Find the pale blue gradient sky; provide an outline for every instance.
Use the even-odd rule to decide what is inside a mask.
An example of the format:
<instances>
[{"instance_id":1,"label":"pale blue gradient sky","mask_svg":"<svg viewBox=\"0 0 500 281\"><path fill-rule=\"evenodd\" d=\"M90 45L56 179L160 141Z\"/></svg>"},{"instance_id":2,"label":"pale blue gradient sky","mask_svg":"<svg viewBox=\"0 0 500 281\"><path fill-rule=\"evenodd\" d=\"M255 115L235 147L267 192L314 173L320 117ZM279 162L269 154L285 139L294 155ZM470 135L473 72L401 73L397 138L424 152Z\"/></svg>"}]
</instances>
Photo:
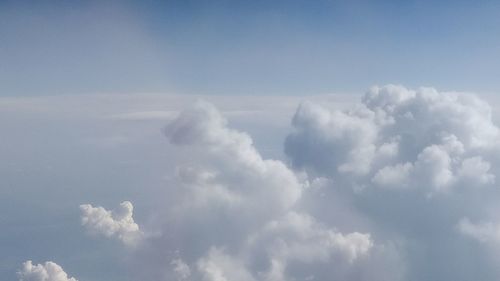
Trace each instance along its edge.
<instances>
[{"instance_id":1,"label":"pale blue gradient sky","mask_svg":"<svg viewBox=\"0 0 500 281\"><path fill-rule=\"evenodd\" d=\"M373 84L398 83L411 87L432 86L445 90L496 92L500 89L500 41L500 3L495 1L292 1L52 1L44 3L37 2L1 1L0 9L0 96L58 94L164 92L183 94L313 94L337 92L361 92Z\"/></svg>"}]
</instances>

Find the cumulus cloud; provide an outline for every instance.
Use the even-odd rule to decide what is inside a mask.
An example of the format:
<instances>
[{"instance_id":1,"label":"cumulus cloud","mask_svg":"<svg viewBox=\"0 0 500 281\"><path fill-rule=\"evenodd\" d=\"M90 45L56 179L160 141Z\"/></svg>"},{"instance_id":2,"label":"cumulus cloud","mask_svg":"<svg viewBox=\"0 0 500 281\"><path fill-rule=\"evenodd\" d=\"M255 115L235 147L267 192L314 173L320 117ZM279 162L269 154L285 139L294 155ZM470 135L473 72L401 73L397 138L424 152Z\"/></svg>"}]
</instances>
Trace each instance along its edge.
<instances>
[{"instance_id":1,"label":"cumulus cloud","mask_svg":"<svg viewBox=\"0 0 500 281\"><path fill-rule=\"evenodd\" d=\"M389 85L382 87L374 87L370 89L359 104L350 110L341 111L337 110L331 111L320 106L306 102L299 107L292 121L293 131L285 140L285 151L295 168L308 170L309 174L321 175L349 182L353 186L371 186L385 188L414 188L422 190L427 194L445 192L465 182L469 185L486 185L494 183L495 177L490 171L491 165L488 159L488 151L498 149L499 129L493 124L489 105L473 95L460 93L441 93L431 88L422 88L415 91L399 86Z\"/></svg>"},{"instance_id":2,"label":"cumulus cloud","mask_svg":"<svg viewBox=\"0 0 500 281\"><path fill-rule=\"evenodd\" d=\"M318 222L312 217L306 214L290 212L282 218L268 222L260 231L250 237L247 242L250 253L250 260L258 264L264 256L268 266L261 269L260 279L273 280L288 280L293 269L289 268L289 264L300 264L302 270L301 274L324 274L329 270L325 268L317 270L321 265L330 267L332 276L341 268L340 264L344 263L348 265L368 255L374 244L369 234L355 232L343 234ZM331 264L338 264L332 269Z\"/></svg>"},{"instance_id":3,"label":"cumulus cloud","mask_svg":"<svg viewBox=\"0 0 500 281\"><path fill-rule=\"evenodd\" d=\"M498 210L496 199L500 193L495 187L500 157L499 130L492 122L491 109L487 103L470 94L439 92L431 88L412 90L399 86L389 85L370 89L359 103L343 110L335 110L309 102L302 102L292 120L292 130L285 140L284 149L289 162L264 158L256 148L250 135L232 128L224 116L211 104L200 101L173 117L163 131L175 153L175 168L170 169L166 184L157 197L159 202L148 225L154 229L156 235L145 235L133 218L133 205L126 201L113 211L87 204L80 206L83 226L91 234L115 238L127 245L137 245L131 253L135 280L220 281L360 280L472 280L465 272L489 272L485 280L498 280L498 274L486 263L478 263L477 259L484 259L481 247L465 243L467 237L480 241L476 244L499 244L500 225L493 219L480 219ZM475 218L478 222L473 222L465 217Z\"/></svg>"},{"instance_id":4,"label":"cumulus cloud","mask_svg":"<svg viewBox=\"0 0 500 281\"><path fill-rule=\"evenodd\" d=\"M375 243L370 234L353 231L341 231L332 226L324 224L299 207L303 194L309 186L306 179L296 174L281 161L264 159L255 147L250 135L229 128L226 120L216 108L206 102L198 102L181 113L165 128L165 134L172 145L177 145L184 156L176 168L170 194L175 200L170 201L162 226L161 235L145 241L144 248L139 250L140 262L152 266L152 270L145 270L147 277L162 280L267 280L271 281L294 280L302 275L294 270L295 265L300 265L309 274L337 274L341 271L347 275L350 267L369 255ZM170 264L170 271L153 273L165 263Z\"/></svg>"},{"instance_id":5,"label":"cumulus cloud","mask_svg":"<svg viewBox=\"0 0 500 281\"><path fill-rule=\"evenodd\" d=\"M256 150L249 135L227 128L227 120L211 105L204 102L198 102L191 108L183 112L165 128L165 133L172 144L187 147L197 155L196 163L190 162L180 165L177 170L178 179L185 189L189 189L189 204L202 208L204 204L213 204L218 201L220 207L243 211L239 216L249 215L253 217L266 217L275 213L286 211L301 197L302 187L296 175L280 161L264 159Z\"/></svg>"},{"instance_id":6,"label":"cumulus cloud","mask_svg":"<svg viewBox=\"0 0 500 281\"><path fill-rule=\"evenodd\" d=\"M23 263L22 268L18 273L19 281L79 281L72 277L68 277L67 273L63 269L63 268L54 262L48 261L43 264L38 264L34 265L30 260Z\"/></svg>"},{"instance_id":7,"label":"cumulus cloud","mask_svg":"<svg viewBox=\"0 0 500 281\"><path fill-rule=\"evenodd\" d=\"M81 217L81 222L84 228L92 235L101 235L109 238L113 237L128 245L133 245L139 241L143 234L138 225L134 222L133 215L133 207L132 203L128 201L125 201L120 204L118 208L114 210L107 210L102 207L94 207L89 204L84 204L80 205Z\"/></svg>"},{"instance_id":8,"label":"cumulus cloud","mask_svg":"<svg viewBox=\"0 0 500 281\"><path fill-rule=\"evenodd\" d=\"M255 280L284 281L304 275L311 276L315 274L328 274L334 277L342 268L341 264L348 265L368 255L373 246L373 242L369 234L365 234L354 232L345 235L318 223L308 215L290 212L282 218L268 222L262 229L249 235L245 242L242 251L235 256L229 254L222 248L212 247L206 256L197 261L197 266L202 275L204 280ZM300 265L302 272L293 272L293 268L289 268L290 264Z\"/></svg>"},{"instance_id":9,"label":"cumulus cloud","mask_svg":"<svg viewBox=\"0 0 500 281\"><path fill-rule=\"evenodd\" d=\"M498 276L486 261L478 265L478 259L485 259L483 250L477 249L471 253L462 236L471 237L484 243L498 243L498 224L486 219L477 224L463 218L469 216L480 218L499 210L495 201L499 194L495 182L499 169L500 136L498 127L493 123L491 108L486 102L471 94L438 91L432 88L408 89L401 86L372 87L359 102L344 110L334 110L309 102L301 103L292 120L292 130L286 138L284 150L293 168L306 173L310 179L326 178L329 182L323 192L326 196L337 195L337 201L346 202L363 214L373 225L370 232L401 242L399 252L408 258L403 260L408 267L407 279L421 280L423 276L440 276L439 280L467 280L463 274L441 270L465 263L463 271L484 270L494 276ZM438 261L432 260L437 256L447 257ZM321 204L322 200L315 198L315 204ZM319 213L322 220L329 216ZM436 268L430 264L439 263Z\"/></svg>"},{"instance_id":10,"label":"cumulus cloud","mask_svg":"<svg viewBox=\"0 0 500 281\"><path fill-rule=\"evenodd\" d=\"M355 232L344 235L315 221L315 219L305 214L290 212L283 218L279 220L274 220L270 222L261 230L257 236L252 238L252 243L260 242L263 243L254 248L268 249L273 260L282 259L289 259L301 261L306 263L321 262L329 261L333 255L337 255L347 261L352 262L358 258L367 254L373 245L370 235Z\"/></svg>"}]
</instances>

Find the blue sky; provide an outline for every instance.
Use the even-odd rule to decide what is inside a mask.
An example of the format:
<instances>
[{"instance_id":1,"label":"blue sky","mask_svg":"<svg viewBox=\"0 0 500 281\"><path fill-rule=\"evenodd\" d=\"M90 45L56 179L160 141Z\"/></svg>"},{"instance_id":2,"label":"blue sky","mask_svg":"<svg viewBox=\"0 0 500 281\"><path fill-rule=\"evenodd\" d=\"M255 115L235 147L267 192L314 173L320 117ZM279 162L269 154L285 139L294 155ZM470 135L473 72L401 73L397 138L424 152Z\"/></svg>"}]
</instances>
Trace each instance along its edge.
<instances>
[{"instance_id":1,"label":"blue sky","mask_svg":"<svg viewBox=\"0 0 500 281\"><path fill-rule=\"evenodd\" d=\"M443 90L494 92L500 90L499 63L500 3L493 1L135 1L59 1L23 3L16 1L2 1L0 8L0 95L50 95L55 94L163 92L182 94L286 94L301 95L340 92L361 92L374 84L398 83L412 87L433 86Z\"/></svg>"}]
</instances>

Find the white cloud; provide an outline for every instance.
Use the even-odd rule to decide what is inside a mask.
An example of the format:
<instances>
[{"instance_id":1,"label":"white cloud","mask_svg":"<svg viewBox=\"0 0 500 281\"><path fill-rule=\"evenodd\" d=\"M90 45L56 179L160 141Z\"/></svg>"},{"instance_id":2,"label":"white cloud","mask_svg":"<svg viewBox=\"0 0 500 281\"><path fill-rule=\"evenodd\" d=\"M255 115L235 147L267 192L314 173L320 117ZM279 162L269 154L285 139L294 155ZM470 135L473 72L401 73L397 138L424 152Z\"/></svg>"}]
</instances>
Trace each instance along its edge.
<instances>
[{"instance_id":1,"label":"white cloud","mask_svg":"<svg viewBox=\"0 0 500 281\"><path fill-rule=\"evenodd\" d=\"M481 156L476 156L464 159L458 171L458 176L467 180L475 181L483 184L494 183L495 179L495 175L490 173L491 164L483 160Z\"/></svg>"},{"instance_id":2,"label":"white cloud","mask_svg":"<svg viewBox=\"0 0 500 281\"><path fill-rule=\"evenodd\" d=\"M255 243L259 241L264 243L255 245L255 249L268 249L273 260L296 260L306 263L323 262L327 262L335 256L341 257L341 259L352 262L361 257L367 255L373 244L369 234L365 234L354 232L345 235L334 230L327 228L308 215L294 212L290 212L281 219L271 221L261 230L257 236L251 238L251 242Z\"/></svg>"},{"instance_id":3,"label":"white cloud","mask_svg":"<svg viewBox=\"0 0 500 281\"><path fill-rule=\"evenodd\" d=\"M206 102L199 102L182 112L165 128L165 133L170 142L178 147L185 156L178 164L172 186L175 200L168 204L170 208L160 237L146 241L145 256L163 257L170 261L168 252L175 252L174 267L169 275L179 279L179 272L190 272L188 276L193 280L219 281L224 280L291 280L297 277L289 263L298 263L314 271L315 262L319 262L325 265L323 270L344 271L363 257L369 257L369 253L375 243L367 233L349 232L345 234L319 222L304 210L295 211L307 184L281 161L264 159L256 149L249 135L227 127L227 121L216 108ZM150 260L160 267L163 259ZM327 265L333 262L340 264L333 267ZM163 278L161 273L153 278Z\"/></svg>"},{"instance_id":4,"label":"white cloud","mask_svg":"<svg viewBox=\"0 0 500 281\"><path fill-rule=\"evenodd\" d=\"M81 222L82 224L88 232L94 235L102 235L106 237L111 237L116 238L128 245L135 245L143 235L138 225L134 222L133 215L133 207L132 203L128 201L123 201L116 210L107 210L102 207L94 207L89 204L80 205L81 215Z\"/></svg>"},{"instance_id":5,"label":"white cloud","mask_svg":"<svg viewBox=\"0 0 500 281\"><path fill-rule=\"evenodd\" d=\"M165 132L172 144L191 147L188 149L197 154L197 163L188 163L178 168L178 178L185 187L191 189L190 197L206 199L212 197L228 206L244 208L252 212L272 214L288 209L300 198L302 187L295 174L280 161L263 159L253 145L252 139L246 134L225 127L227 122L217 110L212 105L202 102L198 102L191 108L183 112L172 122L167 127Z\"/></svg>"},{"instance_id":6,"label":"white cloud","mask_svg":"<svg viewBox=\"0 0 500 281\"><path fill-rule=\"evenodd\" d=\"M463 280L463 276L457 273L444 271L439 268L451 268L465 262L459 258L470 251L453 227L458 219L465 216L481 217L492 212L498 212L498 190L494 184L499 171L500 149L500 131L493 122L490 105L473 95L462 93L439 92L431 88L412 90L399 86L389 85L370 89L361 102L343 110L331 110L321 105L305 102L298 108L292 121L292 130L285 140L285 151L296 171L305 171L310 180L324 177L330 179L322 191L324 197L337 196L336 201L347 205L362 213L371 224L370 231L375 238L390 237L393 242L400 241L399 254L408 258L403 260L408 269L406 278L420 280L424 276L439 276L444 280ZM488 219L479 224L464 220L459 225L460 233L484 242L498 243L500 226ZM483 248L467 257L468 270L486 270L493 276L498 276L487 263L479 264L478 259L486 259ZM327 206L328 200L316 196L309 205L318 205L314 215L324 221L334 214L323 214L320 210L335 210ZM432 260L437 256L448 258L440 261ZM431 266L438 263L438 268Z\"/></svg>"},{"instance_id":7,"label":"white cloud","mask_svg":"<svg viewBox=\"0 0 500 281\"><path fill-rule=\"evenodd\" d=\"M413 167L412 163L406 163L402 164L397 164L393 166L386 166L377 171L372 179L375 184L382 187L393 188L402 188L407 187L408 183L408 179L411 171Z\"/></svg>"},{"instance_id":8,"label":"white cloud","mask_svg":"<svg viewBox=\"0 0 500 281\"><path fill-rule=\"evenodd\" d=\"M328 105L305 102L299 107L292 122L293 128L285 143L285 151L292 163L265 158L256 147L263 147L258 132L255 142L248 134L232 128L246 128L254 119L242 123L243 115L262 119L257 127L266 126L265 120L273 113L240 107L235 109L223 102L221 112L208 103L198 102L175 116L165 112L178 112L179 103L171 108L145 107L115 110L119 119L149 120L148 130L158 132L156 119L170 120L164 132L170 144L156 143L167 146L161 156L166 161L153 163L161 170L156 176L167 180L154 183L154 201L140 206L151 206L152 217L145 222L155 235L145 235L134 220L132 205L125 203L114 211L91 205L82 205L82 222L89 233L117 239L128 245L136 245L123 262L131 262L132 280L220 281L225 280L275 281L306 280L423 280L430 276L445 280L468 280L469 275L462 273L484 270L492 281L498 278L484 261L482 245L498 244L498 224L484 216L498 210L496 199L500 193L494 186L500 158L497 127L492 123L489 105L470 95L455 93L442 93L426 88L414 91L398 86L390 86L372 88L359 103L341 110L332 110ZM129 123L140 127L147 122L112 121L125 129ZM463 219L455 229L457 221L463 217L474 217L479 223ZM483 243L466 243L463 236L473 238ZM279 114L283 118L290 109L289 103ZM150 152L160 154L156 145ZM149 140L150 133L141 137ZM249 131L257 131L251 125Z\"/></svg>"},{"instance_id":9,"label":"white cloud","mask_svg":"<svg viewBox=\"0 0 500 281\"><path fill-rule=\"evenodd\" d=\"M259 280L278 281L290 280L295 278L292 273L293 269L288 267L289 264L301 264L301 268L305 271L320 274L325 274L325 272L316 272L318 264L325 266L322 270L333 276L343 269L343 265L348 267L359 259L367 256L374 245L369 235L355 232L344 235L334 230L329 229L317 222L310 216L294 212L290 212L282 218L268 222L262 229L249 235L243 245L242 250L236 255L230 255L224 249L212 247L206 256L198 260L197 267L204 280L216 281L223 280ZM269 266L257 269L262 262Z\"/></svg>"},{"instance_id":10,"label":"white cloud","mask_svg":"<svg viewBox=\"0 0 500 281\"><path fill-rule=\"evenodd\" d=\"M318 105L307 102L300 105L292 121L295 132L287 138L285 145L285 152L290 156L295 167L309 167L321 174L346 173L358 175L363 175L368 172L376 149L374 143L376 139L377 127L371 122L366 122L372 112L362 109L353 114L341 111L335 111L331 112Z\"/></svg>"},{"instance_id":11,"label":"white cloud","mask_svg":"<svg viewBox=\"0 0 500 281\"><path fill-rule=\"evenodd\" d=\"M252 275L242 263L240 259L227 255L223 250L212 247L209 251L207 256L200 259L197 263L198 269L202 276L202 280L209 281L229 281L234 280L249 281L253 281L255 280Z\"/></svg>"},{"instance_id":12,"label":"white cloud","mask_svg":"<svg viewBox=\"0 0 500 281\"><path fill-rule=\"evenodd\" d=\"M260 271L258 275L260 280L264 279L272 281L283 280L288 280L293 277L293 268L289 268L289 264L300 264L303 271L313 274L324 274L329 271L332 276L342 270L342 265L348 266L363 257L367 257L373 246L373 242L370 235L356 232L344 234L329 228L319 223L309 215L298 213L291 211L282 218L268 222L260 231L249 237L246 249L250 252L246 254L251 262L257 263L263 259L267 261L268 268ZM320 271L316 268L320 265L326 266ZM336 264L335 266L327 265Z\"/></svg>"},{"instance_id":13,"label":"white cloud","mask_svg":"<svg viewBox=\"0 0 500 281\"><path fill-rule=\"evenodd\" d=\"M55 263L50 261L48 261L43 264L38 264L34 265L31 261L27 261L23 263L22 269L18 273L19 281L79 281L72 277L68 277L67 273L62 269L62 267Z\"/></svg>"},{"instance_id":14,"label":"white cloud","mask_svg":"<svg viewBox=\"0 0 500 281\"><path fill-rule=\"evenodd\" d=\"M486 158L490 158L491 152L499 149L499 129L493 124L490 106L473 95L456 93L440 93L431 88L422 88L416 91L410 90L400 86L389 85L382 87L373 87L365 96L360 104L350 110L338 111L331 111L310 103L301 104L292 121L294 131L286 138L285 151L296 168L304 168L312 175L321 175L348 182L355 186L371 186L370 182L379 187L404 188L424 189L424 193L446 192L458 185L484 185L494 183L495 176L490 171L491 165Z\"/></svg>"}]
</instances>

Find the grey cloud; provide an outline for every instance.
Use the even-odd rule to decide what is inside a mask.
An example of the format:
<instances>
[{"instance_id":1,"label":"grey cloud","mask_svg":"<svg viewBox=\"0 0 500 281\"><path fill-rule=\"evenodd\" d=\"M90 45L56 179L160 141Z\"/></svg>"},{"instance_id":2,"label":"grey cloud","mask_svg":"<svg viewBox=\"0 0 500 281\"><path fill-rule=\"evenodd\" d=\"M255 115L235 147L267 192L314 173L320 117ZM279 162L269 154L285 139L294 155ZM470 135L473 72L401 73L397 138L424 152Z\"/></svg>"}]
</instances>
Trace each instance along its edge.
<instances>
[{"instance_id":1,"label":"grey cloud","mask_svg":"<svg viewBox=\"0 0 500 281\"><path fill-rule=\"evenodd\" d=\"M468 218L464 218L460 220L458 225L458 229L462 234L470 237L480 242L485 243L498 244L500 241L500 224L489 221L485 222L473 223Z\"/></svg>"}]
</instances>

